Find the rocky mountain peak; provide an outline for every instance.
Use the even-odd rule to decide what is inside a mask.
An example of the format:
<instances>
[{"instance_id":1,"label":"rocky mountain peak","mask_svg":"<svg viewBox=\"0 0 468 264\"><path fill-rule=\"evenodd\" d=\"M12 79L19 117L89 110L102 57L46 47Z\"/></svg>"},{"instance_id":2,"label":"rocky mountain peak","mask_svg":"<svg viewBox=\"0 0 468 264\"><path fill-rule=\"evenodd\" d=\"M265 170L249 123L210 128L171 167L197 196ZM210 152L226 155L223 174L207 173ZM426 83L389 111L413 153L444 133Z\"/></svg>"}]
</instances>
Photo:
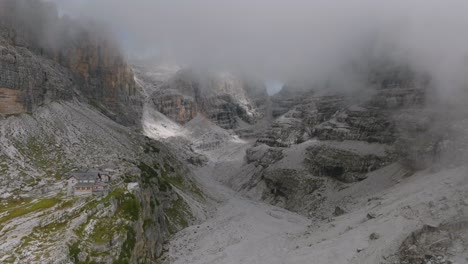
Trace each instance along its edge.
<instances>
[{"instance_id":1,"label":"rocky mountain peak","mask_svg":"<svg viewBox=\"0 0 468 264\"><path fill-rule=\"evenodd\" d=\"M318 32L315 26L330 25L329 20L346 15L327 16L324 23L308 23L305 34L273 34L279 13L284 19L277 26L295 32L303 27L305 20L298 16L299 27L288 28L287 10L280 9L266 31L260 32L248 14L256 12L249 1L247 19L232 12L237 2L228 8L234 16L224 16L232 30L239 18L245 20L253 42L226 31L221 38L233 43L216 47L216 51L228 51L239 38L242 42L236 55L247 54L249 65L235 67L238 71L207 70L212 53L200 53L190 68L170 64L154 65L155 61L134 62L130 68L114 39L105 26L59 15L53 3L70 2L49 0L0 0L0 263L133 263L194 264L253 263L272 264L337 263L362 264L465 263L468 258L468 186L466 161L468 156L468 112L464 106L449 105L433 96L436 74L430 75L398 56L393 60L379 54L381 37L370 38L371 45L353 52L308 52L302 48L322 49L342 39L327 41L327 35L335 35L340 26ZM138 28L129 27L121 31L143 31L146 46L159 47L161 39L148 38L148 27L158 33L159 24L136 24ZM281 81L265 82L253 77L273 75L292 79L278 92ZM369 41L368 34L359 34L345 27L347 35L359 36L359 43L343 42L346 49ZM158 13L147 8L151 17L163 16L163 20L192 12ZM114 5L126 5L139 12L138 4L151 1L110 1ZM255 43L268 35L274 37L255 54ZM302 45L296 41L315 31L314 39ZM348 63L333 66L336 56ZM107 1L85 1L91 6L103 4ZM196 42L189 41L190 51L199 49ZM159 60L173 61L165 54L157 54ZM194 31L198 33L213 23L203 24ZM303 64L295 60L320 59ZM208 3L212 14L218 4ZM273 50L272 60L262 60ZM115 10L106 7L103 17ZM394 47L382 45L393 55ZM293 47L280 52L291 41ZM183 62L181 53L173 57ZM352 12L351 22L358 22ZM206 38L212 44L216 38Z\"/></svg>"},{"instance_id":2,"label":"rocky mountain peak","mask_svg":"<svg viewBox=\"0 0 468 264\"><path fill-rule=\"evenodd\" d=\"M260 115L259 111L254 99L250 97L249 90L250 88L245 80L226 72L200 72L190 69L182 69L177 72L167 81L157 87L150 97L157 110L179 123L184 124L191 120L198 114L205 116L223 128L230 129L236 128L239 124L239 121L253 123ZM150 82L157 82L157 80L146 80Z\"/></svg>"},{"instance_id":3,"label":"rocky mountain peak","mask_svg":"<svg viewBox=\"0 0 468 264\"><path fill-rule=\"evenodd\" d=\"M66 17L59 17L54 5L41 1L21 1L1 0L0 9L3 13L0 17L0 56L2 71L0 81L4 101L8 106L3 107L1 114L13 114L32 111L45 103L56 100L69 100L73 98L86 100L102 110L105 114L121 123L130 125L138 122L141 109L140 92L135 83L132 70L127 64L110 34L100 25L89 22L74 21Z\"/></svg>"}]
</instances>

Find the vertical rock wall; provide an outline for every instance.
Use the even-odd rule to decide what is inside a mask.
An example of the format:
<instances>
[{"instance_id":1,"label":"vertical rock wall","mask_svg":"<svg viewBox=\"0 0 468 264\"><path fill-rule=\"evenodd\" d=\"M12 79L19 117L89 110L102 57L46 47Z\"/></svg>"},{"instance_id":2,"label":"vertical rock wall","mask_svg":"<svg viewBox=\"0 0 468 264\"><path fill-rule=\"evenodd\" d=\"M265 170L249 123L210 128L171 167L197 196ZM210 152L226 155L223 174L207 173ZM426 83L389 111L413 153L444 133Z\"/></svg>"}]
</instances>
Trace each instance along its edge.
<instances>
[{"instance_id":1,"label":"vertical rock wall","mask_svg":"<svg viewBox=\"0 0 468 264\"><path fill-rule=\"evenodd\" d=\"M12 0L0 0L0 87L13 90L19 90L24 97L19 101L27 111L32 111L42 104L55 100L69 100L73 98L85 99L104 113L120 123L127 125L134 125L140 120L142 104L140 92L135 83L133 73L127 64L118 47L110 34L100 25L71 20L65 17L59 17L56 8L51 4L40 1Z\"/></svg>"},{"instance_id":2,"label":"vertical rock wall","mask_svg":"<svg viewBox=\"0 0 468 264\"><path fill-rule=\"evenodd\" d=\"M15 114L24 113L26 110L22 102L23 100L23 94L21 91L3 88L0 88L0 113L5 114Z\"/></svg>"}]
</instances>

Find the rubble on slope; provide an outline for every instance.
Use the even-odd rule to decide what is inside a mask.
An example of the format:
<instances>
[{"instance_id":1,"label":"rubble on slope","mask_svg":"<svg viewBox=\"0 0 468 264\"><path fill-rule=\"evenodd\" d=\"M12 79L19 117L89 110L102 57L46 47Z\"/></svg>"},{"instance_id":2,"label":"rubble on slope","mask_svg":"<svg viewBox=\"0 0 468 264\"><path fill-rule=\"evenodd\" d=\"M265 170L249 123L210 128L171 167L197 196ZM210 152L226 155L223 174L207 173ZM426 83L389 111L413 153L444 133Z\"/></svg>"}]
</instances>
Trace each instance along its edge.
<instances>
[{"instance_id":1,"label":"rubble on slope","mask_svg":"<svg viewBox=\"0 0 468 264\"><path fill-rule=\"evenodd\" d=\"M0 152L3 174L0 192L3 198L0 221L0 235L3 241L0 245L0 258L1 262L44 263L52 259L76 262L91 261L109 263L114 261L135 262L156 259L161 253L163 243L168 236L196 221L191 208L185 200L191 197L191 204L205 199L202 193L190 179L188 170L166 147L114 122L85 104L69 103L54 103L36 110L32 115L20 115L0 120ZM108 193L101 196L69 196L66 177L69 171L77 168L102 168L112 175ZM134 183L133 191L127 190L127 183Z\"/></svg>"}]
</instances>

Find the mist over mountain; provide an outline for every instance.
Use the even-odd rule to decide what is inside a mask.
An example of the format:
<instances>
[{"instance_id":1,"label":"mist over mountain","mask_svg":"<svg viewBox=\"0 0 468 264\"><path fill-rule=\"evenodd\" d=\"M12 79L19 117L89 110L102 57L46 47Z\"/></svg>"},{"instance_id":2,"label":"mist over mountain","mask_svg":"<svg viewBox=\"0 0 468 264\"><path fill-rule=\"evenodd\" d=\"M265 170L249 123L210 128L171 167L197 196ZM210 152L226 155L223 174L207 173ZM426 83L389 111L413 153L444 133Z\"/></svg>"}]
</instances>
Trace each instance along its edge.
<instances>
[{"instance_id":1,"label":"mist over mountain","mask_svg":"<svg viewBox=\"0 0 468 264\"><path fill-rule=\"evenodd\" d=\"M85 17L107 22L121 36L121 40L126 43L129 53L139 55L156 54L162 59L175 61L182 65L248 72L266 79L278 79L285 82L301 79L310 82L318 82L341 76L345 78L356 79L349 68L366 68L375 61L388 60L412 67L417 71L430 73L442 95L458 93L465 82L466 60L468 53L468 41L463 32L468 20L463 12L468 6L465 1L452 0L444 2L438 1L339 1L267 1L263 0L247 1L151 1L139 0L133 1L87 0L75 1L55 0L63 13L78 17Z\"/></svg>"},{"instance_id":2,"label":"mist over mountain","mask_svg":"<svg viewBox=\"0 0 468 264\"><path fill-rule=\"evenodd\" d=\"M97 263L226 264L455 264L468 263L468 79L467 1L299 0L0 0L0 263L67 264Z\"/></svg>"}]
</instances>

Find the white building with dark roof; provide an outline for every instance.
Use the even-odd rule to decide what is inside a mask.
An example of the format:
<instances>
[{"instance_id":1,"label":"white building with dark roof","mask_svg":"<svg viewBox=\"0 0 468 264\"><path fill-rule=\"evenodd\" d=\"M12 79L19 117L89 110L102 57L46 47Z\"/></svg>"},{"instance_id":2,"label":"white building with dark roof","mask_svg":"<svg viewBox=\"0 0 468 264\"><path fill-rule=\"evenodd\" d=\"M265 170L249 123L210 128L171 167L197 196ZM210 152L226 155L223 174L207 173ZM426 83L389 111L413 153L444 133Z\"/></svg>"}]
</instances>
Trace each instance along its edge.
<instances>
[{"instance_id":1,"label":"white building with dark roof","mask_svg":"<svg viewBox=\"0 0 468 264\"><path fill-rule=\"evenodd\" d=\"M71 191L75 195L82 195L101 194L107 192L108 188L108 182L110 178L108 175L105 175L98 171L90 171L92 170L84 172L80 171L71 172L68 177L67 182L68 180L68 185Z\"/></svg>"}]
</instances>

